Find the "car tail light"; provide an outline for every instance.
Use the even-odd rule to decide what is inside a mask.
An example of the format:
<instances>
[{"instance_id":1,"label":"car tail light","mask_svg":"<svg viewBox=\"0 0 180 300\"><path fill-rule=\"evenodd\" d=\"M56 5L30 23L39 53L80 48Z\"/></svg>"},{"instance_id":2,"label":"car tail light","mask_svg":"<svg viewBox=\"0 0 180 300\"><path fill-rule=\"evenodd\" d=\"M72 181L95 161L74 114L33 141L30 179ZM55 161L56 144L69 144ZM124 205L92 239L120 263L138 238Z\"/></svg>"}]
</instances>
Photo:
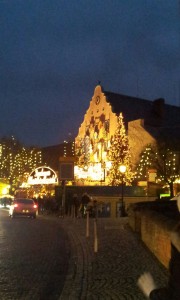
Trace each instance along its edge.
<instances>
[{"instance_id":1,"label":"car tail light","mask_svg":"<svg viewBox=\"0 0 180 300\"><path fill-rule=\"evenodd\" d=\"M36 208L37 208L37 205L35 203L33 207Z\"/></svg>"},{"instance_id":2,"label":"car tail light","mask_svg":"<svg viewBox=\"0 0 180 300\"><path fill-rule=\"evenodd\" d=\"M16 203L15 202L14 207L18 207L18 204Z\"/></svg>"}]
</instances>

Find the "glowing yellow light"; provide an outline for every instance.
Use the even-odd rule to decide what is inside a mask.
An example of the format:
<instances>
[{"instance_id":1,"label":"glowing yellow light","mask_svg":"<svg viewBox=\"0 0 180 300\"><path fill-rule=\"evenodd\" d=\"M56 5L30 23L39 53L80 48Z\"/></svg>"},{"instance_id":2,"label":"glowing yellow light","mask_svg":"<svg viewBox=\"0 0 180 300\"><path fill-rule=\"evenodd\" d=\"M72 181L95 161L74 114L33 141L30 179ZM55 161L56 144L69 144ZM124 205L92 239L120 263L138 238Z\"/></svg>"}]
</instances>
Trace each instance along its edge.
<instances>
[{"instance_id":1,"label":"glowing yellow light","mask_svg":"<svg viewBox=\"0 0 180 300\"><path fill-rule=\"evenodd\" d=\"M112 167L112 162L111 161L107 161L106 164L106 168L109 169Z\"/></svg>"},{"instance_id":2,"label":"glowing yellow light","mask_svg":"<svg viewBox=\"0 0 180 300\"><path fill-rule=\"evenodd\" d=\"M2 190L2 194L5 195L9 193L9 190L10 186L6 186L8 187L4 187Z\"/></svg>"},{"instance_id":3,"label":"glowing yellow light","mask_svg":"<svg viewBox=\"0 0 180 300\"><path fill-rule=\"evenodd\" d=\"M125 173L126 171L126 166L124 165L120 165L119 169L121 173Z\"/></svg>"}]
</instances>

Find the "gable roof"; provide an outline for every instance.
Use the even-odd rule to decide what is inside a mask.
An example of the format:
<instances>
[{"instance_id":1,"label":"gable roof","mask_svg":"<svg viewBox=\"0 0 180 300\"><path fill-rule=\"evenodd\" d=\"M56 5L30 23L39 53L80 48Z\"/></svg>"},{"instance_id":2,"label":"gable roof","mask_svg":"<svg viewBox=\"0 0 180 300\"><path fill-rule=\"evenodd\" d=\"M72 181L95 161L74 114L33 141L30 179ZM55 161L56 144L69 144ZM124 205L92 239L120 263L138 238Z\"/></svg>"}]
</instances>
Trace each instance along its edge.
<instances>
[{"instance_id":1,"label":"gable roof","mask_svg":"<svg viewBox=\"0 0 180 300\"><path fill-rule=\"evenodd\" d=\"M112 108L112 111L118 115L121 111L123 114L126 126L128 122L138 119L144 119L144 125L147 125L157 127L162 126L169 127L180 126L180 107L175 106L167 104L165 104L165 100L161 98L153 101L143 99L135 97L118 94L106 91L102 91L105 95L107 100L110 104Z\"/></svg>"},{"instance_id":2,"label":"gable roof","mask_svg":"<svg viewBox=\"0 0 180 300\"><path fill-rule=\"evenodd\" d=\"M162 127L156 128L147 126L146 129L155 139L161 143L161 142L165 142L166 146L170 149L176 151L180 151L180 126L174 127Z\"/></svg>"}]
</instances>

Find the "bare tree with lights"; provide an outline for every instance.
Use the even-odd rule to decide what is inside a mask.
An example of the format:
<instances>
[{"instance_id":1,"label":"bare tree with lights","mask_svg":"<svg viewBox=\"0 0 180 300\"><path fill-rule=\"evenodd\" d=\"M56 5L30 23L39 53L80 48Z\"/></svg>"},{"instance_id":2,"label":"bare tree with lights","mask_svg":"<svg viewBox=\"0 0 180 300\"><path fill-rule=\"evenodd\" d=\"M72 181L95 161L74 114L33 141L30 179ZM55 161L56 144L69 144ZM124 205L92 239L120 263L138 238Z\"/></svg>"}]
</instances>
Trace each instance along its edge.
<instances>
[{"instance_id":1,"label":"bare tree with lights","mask_svg":"<svg viewBox=\"0 0 180 300\"><path fill-rule=\"evenodd\" d=\"M109 171L108 178L109 176L109 184L113 186L117 186L121 184L122 182L122 175L119 168L121 164L126 166L126 171L124 175L124 182L128 185L130 185L133 179L134 175L131 168L131 159L129 145L128 137L127 137L125 128L123 120L123 116L121 112L117 120L117 127L114 136L113 136L111 141L111 145L109 149L109 153L108 158L111 163L111 167Z\"/></svg>"},{"instance_id":2,"label":"bare tree with lights","mask_svg":"<svg viewBox=\"0 0 180 300\"><path fill-rule=\"evenodd\" d=\"M153 152L152 147L151 145L147 145L145 149L140 155L139 163L138 164L136 170L136 174L135 179L139 181L148 180L147 176L148 174L148 170L151 168L153 168Z\"/></svg>"},{"instance_id":3,"label":"bare tree with lights","mask_svg":"<svg viewBox=\"0 0 180 300\"><path fill-rule=\"evenodd\" d=\"M167 184L169 187L170 192L170 196L173 197L174 194L173 187L175 181L180 178L180 151L174 150L172 148L169 148L169 144L165 141L157 141L156 145L149 145L142 153L140 159L140 161L137 167L137 179L141 180L146 179L148 169L151 168L155 169L157 173L157 181L162 184Z\"/></svg>"}]
</instances>

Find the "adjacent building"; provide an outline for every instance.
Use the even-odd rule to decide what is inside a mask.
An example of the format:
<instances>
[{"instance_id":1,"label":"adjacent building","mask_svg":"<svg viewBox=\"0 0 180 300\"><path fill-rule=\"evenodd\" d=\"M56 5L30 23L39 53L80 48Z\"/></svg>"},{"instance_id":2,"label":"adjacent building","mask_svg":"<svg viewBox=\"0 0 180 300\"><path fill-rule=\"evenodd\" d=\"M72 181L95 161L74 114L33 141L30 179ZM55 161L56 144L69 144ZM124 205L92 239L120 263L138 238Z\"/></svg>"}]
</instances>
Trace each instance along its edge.
<instances>
[{"instance_id":1,"label":"adjacent building","mask_svg":"<svg viewBox=\"0 0 180 300\"><path fill-rule=\"evenodd\" d=\"M45 147L44 147L41 149L42 153L42 163L47 166L48 166L54 170L54 171L58 172L59 166L59 157L63 157L74 156L74 141L64 141L63 143L56 145Z\"/></svg>"}]
</instances>

